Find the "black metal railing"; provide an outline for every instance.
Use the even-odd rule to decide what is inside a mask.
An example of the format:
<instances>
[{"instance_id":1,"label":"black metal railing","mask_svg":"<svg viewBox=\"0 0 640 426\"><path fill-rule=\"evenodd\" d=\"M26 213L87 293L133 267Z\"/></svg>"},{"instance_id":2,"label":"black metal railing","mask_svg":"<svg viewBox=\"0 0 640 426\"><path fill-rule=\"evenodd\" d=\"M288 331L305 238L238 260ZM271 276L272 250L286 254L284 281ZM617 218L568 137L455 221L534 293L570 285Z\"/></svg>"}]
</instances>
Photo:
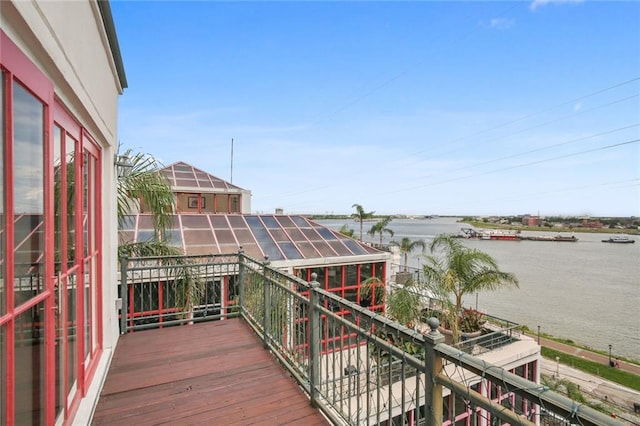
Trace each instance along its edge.
<instances>
[{"instance_id":1,"label":"black metal railing","mask_svg":"<svg viewBox=\"0 0 640 426\"><path fill-rule=\"evenodd\" d=\"M457 424L466 413L471 424L535 425L549 412L573 425L619 425L618 421L558 394L539 384L523 378L467 352L474 352L444 344L444 337L438 332L435 318L429 320L429 330L423 334L394 322L389 319L320 288L317 282L307 282L271 267L269 263L253 259L240 252L232 255L123 259L120 263L120 286L122 301L121 332L226 318L240 317L249 323L260 337L263 343L308 393L312 406L320 408L334 424L366 425L375 424ZM472 347L480 346L488 351L517 341L516 330L508 329L488 338L475 340Z\"/></svg>"}]
</instances>

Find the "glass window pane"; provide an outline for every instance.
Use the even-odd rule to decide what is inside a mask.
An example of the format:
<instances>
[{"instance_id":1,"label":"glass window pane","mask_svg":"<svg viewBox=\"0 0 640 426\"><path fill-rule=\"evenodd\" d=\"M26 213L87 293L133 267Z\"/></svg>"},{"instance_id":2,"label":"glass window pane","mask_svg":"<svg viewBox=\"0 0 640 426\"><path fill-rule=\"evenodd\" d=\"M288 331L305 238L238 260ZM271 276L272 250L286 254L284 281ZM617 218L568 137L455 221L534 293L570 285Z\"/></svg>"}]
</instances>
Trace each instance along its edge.
<instances>
[{"instance_id":1,"label":"glass window pane","mask_svg":"<svg viewBox=\"0 0 640 426\"><path fill-rule=\"evenodd\" d=\"M77 326L76 322L77 314L76 307L77 309L77 274L72 274L66 278L61 285L66 285L66 294L67 322L66 326L67 332L67 355L66 353L67 363L66 367L67 371L67 377L68 389L72 389L76 381L77 351Z\"/></svg>"},{"instance_id":2,"label":"glass window pane","mask_svg":"<svg viewBox=\"0 0 640 426\"><path fill-rule=\"evenodd\" d=\"M82 257L84 258L88 256L90 246L89 235L89 215L88 217L90 196L89 192L90 178L90 164L88 155L85 151L83 155L83 177L82 184L83 182L82 193L82 221L83 243L83 253Z\"/></svg>"},{"instance_id":3,"label":"glass window pane","mask_svg":"<svg viewBox=\"0 0 640 426\"><path fill-rule=\"evenodd\" d=\"M92 351L92 341L91 337L92 331L92 323L91 321L93 308L91 304L92 300L91 295L93 284L92 277L93 273L91 269L91 262L85 262L84 267L84 289L83 293L84 301L84 310L83 314L84 326L84 355L85 359Z\"/></svg>"},{"instance_id":4,"label":"glass window pane","mask_svg":"<svg viewBox=\"0 0 640 426\"><path fill-rule=\"evenodd\" d=\"M217 194L215 197L215 211L218 213L228 213L229 211L229 199L228 195L222 194Z\"/></svg>"},{"instance_id":5,"label":"glass window pane","mask_svg":"<svg viewBox=\"0 0 640 426\"><path fill-rule=\"evenodd\" d=\"M17 288L16 303L21 298L29 298L45 290L42 281L44 270L44 229L43 225L44 213L44 105L19 84L14 83L13 100L14 149L13 168L14 177L13 188L14 194L21 194L13 199L16 228L16 237L14 242L15 260L15 284Z\"/></svg>"},{"instance_id":6,"label":"glass window pane","mask_svg":"<svg viewBox=\"0 0 640 426\"><path fill-rule=\"evenodd\" d=\"M15 329L15 388L13 389L15 397L15 424L45 424L45 348L45 329L44 302L35 305L16 318Z\"/></svg>"},{"instance_id":7,"label":"glass window pane","mask_svg":"<svg viewBox=\"0 0 640 426\"><path fill-rule=\"evenodd\" d=\"M66 191L66 228L67 238L66 245L62 248L67 250L67 263L70 268L75 264L75 248L77 245L75 239L75 223L76 189L75 166L75 157L76 141L67 134L65 137L65 166L66 184L63 186Z\"/></svg>"},{"instance_id":8,"label":"glass window pane","mask_svg":"<svg viewBox=\"0 0 640 426\"><path fill-rule=\"evenodd\" d=\"M53 133L54 141L53 149L54 171L54 260L54 268L56 273L64 271L62 259L63 252L62 251L63 240L62 236L64 231L62 219L66 213L66 207L62 201L66 196L66 188L62 187L63 182L62 178L63 168L61 154L62 134L62 129L55 124Z\"/></svg>"}]
</instances>

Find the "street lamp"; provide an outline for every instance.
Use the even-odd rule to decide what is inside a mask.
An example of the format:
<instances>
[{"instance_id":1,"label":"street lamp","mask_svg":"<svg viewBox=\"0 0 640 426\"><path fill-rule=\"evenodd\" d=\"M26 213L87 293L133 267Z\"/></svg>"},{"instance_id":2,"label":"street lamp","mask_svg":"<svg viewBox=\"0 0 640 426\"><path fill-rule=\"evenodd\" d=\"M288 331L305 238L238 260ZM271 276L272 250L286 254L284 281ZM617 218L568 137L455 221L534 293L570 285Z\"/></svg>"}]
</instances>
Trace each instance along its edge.
<instances>
[{"instance_id":1,"label":"street lamp","mask_svg":"<svg viewBox=\"0 0 640 426\"><path fill-rule=\"evenodd\" d=\"M609 349L609 366L612 367L613 367L612 357L611 355L612 349L612 345L610 344L608 345Z\"/></svg>"},{"instance_id":2,"label":"street lamp","mask_svg":"<svg viewBox=\"0 0 640 426\"><path fill-rule=\"evenodd\" d=\"M539 346L540 344L540 325L538 325L537 328L537 340Z\"/></svg>"}]
</instances>

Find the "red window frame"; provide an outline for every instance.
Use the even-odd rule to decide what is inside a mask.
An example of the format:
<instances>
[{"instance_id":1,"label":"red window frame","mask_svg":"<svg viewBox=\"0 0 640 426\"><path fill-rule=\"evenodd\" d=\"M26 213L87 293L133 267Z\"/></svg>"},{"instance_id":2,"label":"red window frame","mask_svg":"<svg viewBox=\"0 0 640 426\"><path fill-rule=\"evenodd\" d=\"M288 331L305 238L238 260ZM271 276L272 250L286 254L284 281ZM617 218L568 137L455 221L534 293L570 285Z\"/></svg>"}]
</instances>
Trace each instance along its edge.
<instances>
[{"instance_id":1,"label":"red window frame","mask_svg":"<svg viewBox=\"0 0 640 426\"><path fill-rule=\"evenodd\" d=\"M59 127L73 135L77 142L76 151L83 159L85 151L95 158L95 167L92 171L94 192L90 196L93 204L89 210L94 212L93 227L89 232L90 238L96 237L93 246L95 250L83 257L82 236L76 239L80 245L76 250L76 259L72 268L82 282L85 262L92 262L96 269L92 275L96 280L90 282L90 296L95 291L95 307L95 314L88 308L87 315L93 333L97 333L86 365L83 346L84 338L84 308L82 304L84 286L77 285L77 294L78 356L76 362L78 389L71 402L65 402L64 421L72 418L86 392L97 367L103 347L102 324L102 211L101 200L102 152L99 146L89 134L71 115L56 98L53 83L0 28L0 71L4 77L0 82L3 86L2 94L4 127L0 127L3 134L4 190L3 196L5 222L4 231L4 259L0 259L0 267L4 268L5 282L13 282L15 274L15 244L13 219L14 215L14 174L12 169L14 153L13 104L13 83L17 82L43 104L43 177L42 188L44 192L44 290L17 306L13 286L5 286L5 310L0 317L0 329L5 336L4 352L0 358L7 377L1 384L5 419L8 424L13 424L16 416L16 349L16 320L19 316L40 303L44 303L44 370L40 373L44 379L44 424L56 424L56 362L55 289L54 254L54 204L54 118ZM76 161L76 185L78 192L83 190L82 180L81 161ZM75 231L82 234L82 214L76 214ZM83 211L81 202L76 204L76 213Z\"/></svg>"}]
</instances>

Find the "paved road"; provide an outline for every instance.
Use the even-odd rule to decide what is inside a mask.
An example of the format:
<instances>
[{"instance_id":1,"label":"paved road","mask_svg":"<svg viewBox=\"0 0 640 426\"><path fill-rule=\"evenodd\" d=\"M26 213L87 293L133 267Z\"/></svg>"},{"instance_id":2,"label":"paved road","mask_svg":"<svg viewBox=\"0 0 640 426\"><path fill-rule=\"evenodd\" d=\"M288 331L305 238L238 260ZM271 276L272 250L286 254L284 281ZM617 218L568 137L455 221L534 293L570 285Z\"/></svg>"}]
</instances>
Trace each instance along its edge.
<instances>
[{"instance_id":1,"label":"paved road","mask_svg":"<svg viewBox=\"0 0 640 426\"><path fill-rule=\"evenodd\" d=\"M580 357L596 362L601 363L603 367L608 368L608 355L604 355L561 343L540 337L540 343L541 345L561 352ZM640 365L632 364L619 360L619 367L620 369L640 376Z\"/></svg>"},{"instance_id":2,"label":"paved road","mask_svg":"<svg viewBox=\"0 0 640 426\"><path fill-rule=\"evenodd\" d=\"M640 426L640 414L634 414L634 404L640 404L640 392L625 387L597 376L591 375L566 365L560 364L553 360L543 358L541 374L569 380L579 386L582 392L600 400L606 400L619 407L624 407L626 411L617 412L618 418L633 426ZM596 362L602 363L603 368L608 368L608 356L603 355L546 339L540 338L541 345L561 352L580 357ZM640 366L619 361L619 368L639 376L640 381Z\"/></svg>"}]
</instances>

